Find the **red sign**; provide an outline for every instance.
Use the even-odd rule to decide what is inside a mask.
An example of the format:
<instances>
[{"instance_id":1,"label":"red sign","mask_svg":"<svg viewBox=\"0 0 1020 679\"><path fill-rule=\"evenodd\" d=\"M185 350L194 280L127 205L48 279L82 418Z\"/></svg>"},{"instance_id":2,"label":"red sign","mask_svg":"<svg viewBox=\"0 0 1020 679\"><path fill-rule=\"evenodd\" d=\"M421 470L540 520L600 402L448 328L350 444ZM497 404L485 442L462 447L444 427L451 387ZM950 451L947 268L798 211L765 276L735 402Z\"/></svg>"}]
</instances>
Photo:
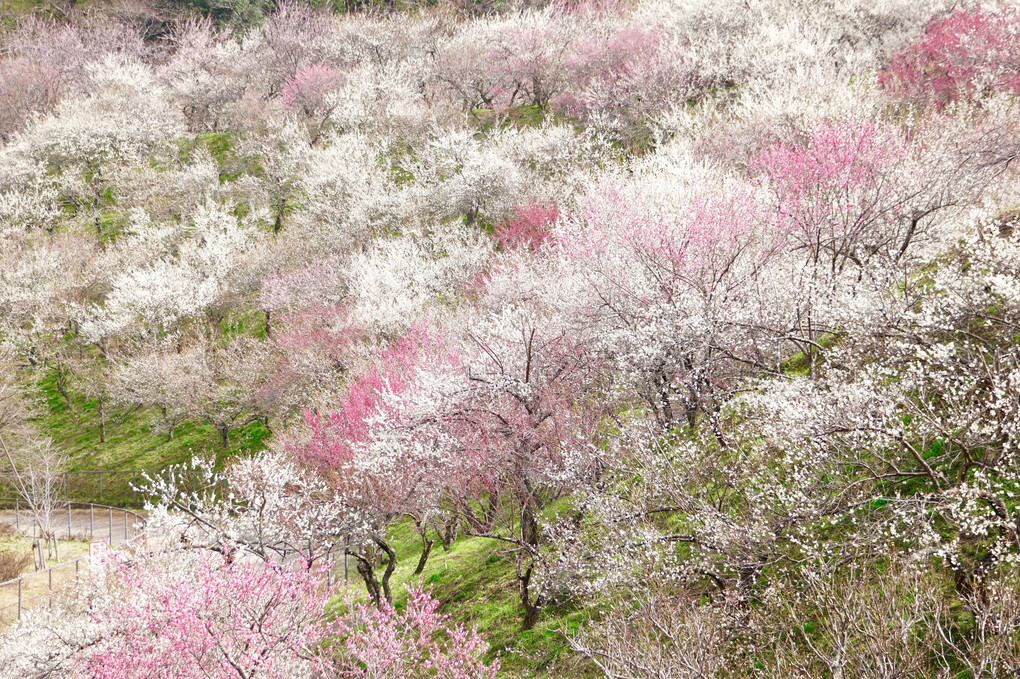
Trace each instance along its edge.
<instances>
[{"instance_id":1,"label":"red sign","mask_svg":"<svg viewBox=\"0 0 1020 679\"><path fill-rule=\"evenodd\" d=\"M90 566L95 567L105 554L109 544L105 541L93 541L89 543L89 554Z\"/></svg>"}]
</instances>

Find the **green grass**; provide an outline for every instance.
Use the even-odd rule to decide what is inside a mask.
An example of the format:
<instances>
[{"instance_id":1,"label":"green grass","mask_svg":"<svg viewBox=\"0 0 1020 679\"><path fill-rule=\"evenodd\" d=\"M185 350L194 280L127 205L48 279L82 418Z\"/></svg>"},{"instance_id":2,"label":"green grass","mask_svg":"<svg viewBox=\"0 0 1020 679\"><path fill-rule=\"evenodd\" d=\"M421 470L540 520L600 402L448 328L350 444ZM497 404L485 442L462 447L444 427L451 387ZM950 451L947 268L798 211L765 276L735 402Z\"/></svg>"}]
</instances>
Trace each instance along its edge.
<instances>
[{"instance_id":1,"label":"green grass","mask_svg":"<svg viewBox=\"0 0 1020 679\"><path fill-rule=\"evenodd\" d=\"M59 560L50 552L44 548L44 555L46 555L46 567L50 567L88 555L89 551L89 540L77 540L58 539ZM12 535L8 536L0 536L0 552L7 551L12 551L18 554L30 554L34 543L33 538L20 535ZM34 572L31 560L22 573Z\"/></svg>"},{"instance_id":2,"label":"green grass","mask_svg":"<svg viewBox=\"0 0 1020 679\"><path fill-rule=\"evenodd\" d=\"M46 4L41 0L0 0L0 29L5 25L14 26L14 20L30 14L44 12L46 8Z\"/></svg>"},{"instance_id":3,"label":"green grass","mask_svg":"<svg viewBox=\"0 0 1020 679\"><path fill-rule=\"evenodd\" d=\"M489 662L498 655L502 666L500 677L577 677L598 676L593 668L581 661L568 647L562 630L574 629L585 614L573 606L548 606L534 629L522 632L523 610L518 598L513 556L505 554L497 542L489 539L469 537L458 539L447 552L436 542L422 575L413 575L421 553L421 542L412 522L406 521L396 525L389 533L390 542L398 554L398 563L391 582L395 605L400 609L406 599L405 585L424 584L441 603L443 612L449 614L454 622L477 626L490 645ZM364 591L352 565L350 569L352 585Z\"/></svg>"},{"instance_id":4,"label":"green grass","mask_svg":"<svg viewBox=\"0 0 1020 679\"><path fill-rule=\"evenodd\" d=\"M51 375L37 382L43 414L35 424L70 457L68 471L121 470L159 470L171 465L186 462L195 454L214 454L220 463L240 450L257 450L262 448L270 433L262 424L255 423L231 432L228 447L224 450L218 435L212 427L201 423L187 422L176 429L172 440L151 430L151 415L147 409L117 409L107 414L105 441L101 442L97 403L71 391L73 409L68 407ZM99 502L116 505L127 504L140 500L131 489L133 474L122 473L105 475L102 497L100 497L98 475L70 476L69 492L72 500Z\"/></svg>"}]
</instances>

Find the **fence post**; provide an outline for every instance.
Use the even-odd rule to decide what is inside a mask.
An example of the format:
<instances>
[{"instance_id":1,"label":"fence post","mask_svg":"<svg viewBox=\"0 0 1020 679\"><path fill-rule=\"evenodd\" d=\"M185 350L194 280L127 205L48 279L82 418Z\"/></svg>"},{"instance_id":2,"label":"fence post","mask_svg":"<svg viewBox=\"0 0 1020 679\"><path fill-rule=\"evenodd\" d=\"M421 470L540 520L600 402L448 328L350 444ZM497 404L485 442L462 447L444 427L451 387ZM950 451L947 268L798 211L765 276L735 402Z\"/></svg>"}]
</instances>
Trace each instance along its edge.
<instances>
[{"instance_id":1,"label":"fence post","mask_svg":"<svg viewBox=\"0 0 1020 679\"><path fill-rule=\"evenodd\" d=\"M70 540L72 536L72 515L71 504L69 501L68 506L68 539Z\"/></svg>"},{"instance_id":2,"label":"fence post","mask_svg":"<svg viewBox=\"0 0 1020 679\"><path fill-rule=\"evenodd\" d=\"M52 583L52 578L53 568L49 568L51 569L48 569L48 588L51 592L53 588Z\"/></svg>"}]
</instances>

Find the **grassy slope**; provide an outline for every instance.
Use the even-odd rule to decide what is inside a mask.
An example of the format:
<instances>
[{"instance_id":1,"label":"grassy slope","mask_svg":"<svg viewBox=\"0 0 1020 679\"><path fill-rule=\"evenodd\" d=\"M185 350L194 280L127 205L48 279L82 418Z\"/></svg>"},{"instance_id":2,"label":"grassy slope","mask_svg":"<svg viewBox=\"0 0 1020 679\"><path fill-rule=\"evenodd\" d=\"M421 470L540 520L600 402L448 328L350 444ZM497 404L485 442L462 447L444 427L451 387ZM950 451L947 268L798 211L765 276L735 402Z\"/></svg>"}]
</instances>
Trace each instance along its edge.
<instances>
[{"instance_id":1,"label":"grassy slope","mask_svg":"<svg viewBox=\"0 0 1020 679\"><path fill-rule=\"evenodd\" d=\"M421 554L421 541L410 522L396 526L390 533L391 541L398 554L398 565L393 576L393 594L398 609L406 597L404 585L424 583L442 604L442 610L456 622L476 625L491 645L489 660L499 653L503 670L499 676L516 677L578 677L595 676L593 669L575 656L565 643L564 632L575 628L585 614L572 606L548 607L534 630L521 631L523 611L517 596L517 587L512 556L504 555L496 541L482 538L461 538L446 553L437 542L422 575L412 575Z\"/></svg>"},{"instance_id":2,"label":"grassy slope","mask_svg":"<svg viewBox=\"0 0 1020 679\"><path fill-rule=\"evenodd\" d=\"M214 454L219 461L240 450L261 449L269 431L258 422L230 433L230 448L222 448L218 435L210 426L192 422L185 423L175 431L173 439L168 441L165 436L154 433L149 426L150 413L143 409L118 409L107 415L105 442L100 443L99 422L94 401L89 401L79 394L71 393L73 409L69 408L57 389L53 378L47 377L37 383L43 415L36 423L44 433L52 437L57 445L72 458L68 469L72 471L115 470L140 470L153 471L189 460L193 454ZM127 474L104 475L103 503L122 504L134 500L130 485L133 475ZM99 501L98 476L73 476L69 490L73 499Z\"/></svg>"}]
</instances>

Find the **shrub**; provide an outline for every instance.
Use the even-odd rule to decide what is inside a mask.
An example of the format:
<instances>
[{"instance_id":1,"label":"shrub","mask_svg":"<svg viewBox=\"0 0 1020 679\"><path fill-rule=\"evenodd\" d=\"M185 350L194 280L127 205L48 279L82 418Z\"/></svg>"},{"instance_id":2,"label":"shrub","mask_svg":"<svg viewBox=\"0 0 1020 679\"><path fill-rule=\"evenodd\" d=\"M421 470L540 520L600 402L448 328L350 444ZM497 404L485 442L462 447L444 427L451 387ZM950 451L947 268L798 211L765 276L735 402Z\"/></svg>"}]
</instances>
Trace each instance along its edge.
<instances>
[{"instance_id":1,"label":"shrub","mask_svg":"<svg viewBox=\"0 0 1020 679\"><path fill-rule=\"evenodd\" d=\"M20 576L31 560L31 555L26 552L21 552L13 550L4 550L0 552L0 582L5 582L16 578Z\"/></svg>"}]
</instances>

